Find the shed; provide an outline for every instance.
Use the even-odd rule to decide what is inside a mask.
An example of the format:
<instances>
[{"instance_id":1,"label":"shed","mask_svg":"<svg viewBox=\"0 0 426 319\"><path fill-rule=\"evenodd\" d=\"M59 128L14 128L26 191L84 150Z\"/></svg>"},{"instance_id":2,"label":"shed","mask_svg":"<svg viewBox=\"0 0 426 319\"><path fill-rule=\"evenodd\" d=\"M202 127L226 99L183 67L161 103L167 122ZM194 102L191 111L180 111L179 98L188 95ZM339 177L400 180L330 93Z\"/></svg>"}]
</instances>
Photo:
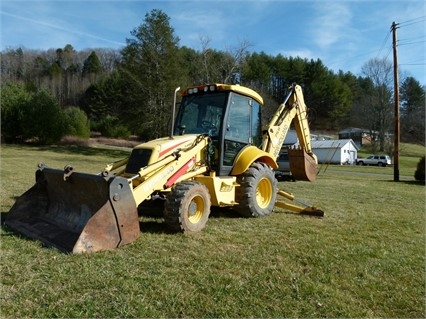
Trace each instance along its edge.
<instances>
[{"instance_id":1,"label":"shed","mask_svg":"<svg viewBox=\"0 0 426 319\"><path fill-rule=\"evenodd\" d=\"M297 132L294 130L292 129L288 130L288 131L283 143L283 147L287 147L292 146L298 144L299 140L298 139ZM324 136L319 137L317 134L310 134L311 141L312 140L317 140L318 138L325 139L330 139Z\"/></svg>"},{"instance_id":2,"label":"shed","mask_svg":"<svg viewBox=\"0 0 426 319\"><path fill-rule=\"evenodd\" d=\"M288 130L287 134L284 140L283 145L285 147L292 146L298 143L298 139L296 131L291 129L289 130Z\"/></svg>"},{"instance_id":3,"label":"shed","mask_svg":"<svg viewBox=\"0 0 426 319\"><path fill-rule=\"evenodd\" d=\"M314 153L317 157L319 163L348 164L356 164L357 152L359 148L352 139L340 139L338 140L331 140L315 141L311 141L311 146Z\"/></svg>"}]
</instances>

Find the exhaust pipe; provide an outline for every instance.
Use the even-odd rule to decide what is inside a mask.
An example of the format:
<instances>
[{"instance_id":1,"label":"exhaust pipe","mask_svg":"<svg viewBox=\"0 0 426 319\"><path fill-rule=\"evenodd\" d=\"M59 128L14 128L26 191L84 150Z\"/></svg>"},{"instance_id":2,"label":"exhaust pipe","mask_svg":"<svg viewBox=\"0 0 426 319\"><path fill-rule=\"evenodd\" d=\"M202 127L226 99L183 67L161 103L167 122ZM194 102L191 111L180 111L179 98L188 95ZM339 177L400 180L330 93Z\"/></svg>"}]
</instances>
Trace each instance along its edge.
<instances>
[{"instance_id":1,"label":"exhaust pipe","mask_svg":"<svg viewBox=\"0 0 426 319\"><path fill-rule=\"evenodd\" d=\"M177 87L174 92L173 102L171 116L171 130L170 132L169 139L173 139L174 130L175 112L176 108L177 94L180 89L180 87Z\"/></svg>"}]
</instances>

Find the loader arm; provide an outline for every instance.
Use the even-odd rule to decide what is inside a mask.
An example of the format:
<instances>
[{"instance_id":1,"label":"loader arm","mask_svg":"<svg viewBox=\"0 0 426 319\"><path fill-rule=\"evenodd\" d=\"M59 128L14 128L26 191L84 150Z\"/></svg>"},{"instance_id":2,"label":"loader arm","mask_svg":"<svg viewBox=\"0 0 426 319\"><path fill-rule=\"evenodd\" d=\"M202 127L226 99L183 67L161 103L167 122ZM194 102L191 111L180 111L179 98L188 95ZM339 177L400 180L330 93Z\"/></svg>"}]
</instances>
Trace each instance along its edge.
<instances>
[{"instance_id":1,"label":"loader arm","mask_svg":"<svg viewBox=\"0 0 426 319\"><path fill-rule=\"evenodd\" d=\"M136 175L132 178L136 181L140 180L140 183L134 183L132 188L133 196L137 205L150 198L152 194L158 191L162 191L171 187L182 180L188 180L196 176L202 175L208 170L206 165L199 163L200 159L196 157L209 145L209 138L200 134L194 141L192 145L186 149L179 149L155 163L140 169Z\"/></svg>"},{"instance_id":2,"label":"loader arm","mask_svg":"<svg viewBox=\"0 0 426 319\"><path fill-rule=\"evenodd\" d=\"M78 173L68 164L64 170L53 169L41 164L36 174L36 184L18 198L8 214L6 224L13 229L31 238L37 239L48 246L53 246L65 252L80 253L112 249L133 242L140 234L137 206L156 192L167 190L177 183L204 174L207 170L203 157L204 150L210 141L206 135L198 135L173 143L175 147L162 156L133 172L126 172L131 157L107 165L103 171L97 174ZM169 145L169 138L163 138L154 143L146 143L145 148L157 144Z\"/></svg>"},{"instance_id":3,"label":"loader arm","mask_svg":"<svg viewBox=\"0 0 426 319\"><path fill-rule=\"evenodd\" d=\"M263 139L262 150L270 154L273 158L277 158L289 129L293 122L299 141L299 147L290 149L288 151L291 172L295 179L311 181L315 180L317 168L317 158L312 150L311 145L310 131L307 118L307 108L305 104L301 86L294 84L290 87L290 92L284 101L279 107L269 123L263 128Z\"/></svg>"}]
</instances>

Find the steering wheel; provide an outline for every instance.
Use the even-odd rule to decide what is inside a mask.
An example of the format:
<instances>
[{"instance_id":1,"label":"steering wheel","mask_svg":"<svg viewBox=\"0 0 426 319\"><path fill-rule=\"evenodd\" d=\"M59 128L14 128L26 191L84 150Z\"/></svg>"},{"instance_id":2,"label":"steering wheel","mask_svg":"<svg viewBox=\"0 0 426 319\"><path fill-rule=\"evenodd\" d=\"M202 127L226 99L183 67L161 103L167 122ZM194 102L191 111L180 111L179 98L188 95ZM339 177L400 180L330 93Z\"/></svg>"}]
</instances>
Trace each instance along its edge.
<instances>
[{"instance_id":1,"label":"steering wheel","mask_svg":"<svg viewBox=\"0 0 426 319\"><path fill-rule=\"evenodd\" d=\"M209 134L214 132L218 130L217 129L216 126L209 121L205 120L204 119L201 123L201 127L205 130L208 130L209 132Z\"/></svg>"},{"instance_id":2,"label":"steering wheel","mask_svg":"<svg viewBox=\"0 0 426 319\"><path fill-rule=\"evenodd\" d=\"M204 120L201 123L201 127L204 129L214 129L214 130L216 129L215 125L213 125L210 121Z\"/></svg>"}]
</instances>

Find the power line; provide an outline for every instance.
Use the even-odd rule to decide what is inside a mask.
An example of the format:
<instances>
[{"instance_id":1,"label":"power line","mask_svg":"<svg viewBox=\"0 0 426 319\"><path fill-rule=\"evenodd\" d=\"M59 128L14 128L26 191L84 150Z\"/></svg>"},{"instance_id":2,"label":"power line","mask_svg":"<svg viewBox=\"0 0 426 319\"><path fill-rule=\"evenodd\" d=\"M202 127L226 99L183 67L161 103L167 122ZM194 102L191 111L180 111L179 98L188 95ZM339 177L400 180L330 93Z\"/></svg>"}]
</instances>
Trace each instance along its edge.
<instances>
[{"instance_id":1,"label":"power line","mask_svg":"<svg viewBox=\"0 0 426 319\"><path fill-rule=\"evenodd\" d=\"M389 30L386 34L378 50L373 50L354 55L349 58L347 57L343 59L332 62L331 65L340 63L341 61L345 61L349 59L353 59L358 58L364 56L375 55L375 59L380 59L382 56L384 59L388 59L392 53L393 46L390 40L393 29L391 26ZM417 36L413 36L397 40L396 46L406 46L411 45L415 46L426 42L426 36L422 35ZM394 27L397 29L400 28L405 29L410 26L415 24L422 23L426 21L426 16L421 16L416 18L403 21L399 23L395 23ZM409 63L405 63L399 64L405 66L424 66L424 59L414 59L417 61L410 61Z\"/></svg>"},{"instance_id":2,"label":"power line","mask_svg":"<svg viewBox=\"0 0 426 319\"><path fill-rule=\"evenodd\" d=\"M398 40L398 44L396 45L401 46L414 44L425 43L426 41L425 39L424 41L420 41L404 42L400 43Z\"/></svg>"},{"instance_id":3,"label":"power line","mask_svg":"<svg viewBox=\"0 0 426 319\"><path fill-rule=\"evenodd\" d=\"M418 23L426 21L426 16L422 16L415 18L401 22L398 24L396 25L403 26L407 26Z\"/></svg>"},{"instance_id":4,"label":"power line","mask_svg":"<svg viewBox=\"0 0 426 319\"><path fill-rule=\"evenodd\" d=\"M414 37L410 37L403 39L398 39L396 42L396 46L401 47L411 45L415 45L422 44L426 42L426 37L425 35L422 35ZM409 26L416 24L421 23L426 21L426 16L423 16L408 20L392 25L391 29L394 28L400 28L404 29ZM405 66L422 66L426 65L425 61L422 57L422 59L415 59L414 61L410 61L407 63L401 63L398 65Z\"/></svg>"},{"instance_id":5,"label":"power line","mask_svg":"<svg viewBox=\"0 0 426 319\"><path fill-rule=\"evenodd\" d=\"M426 65L426 63L401 63L398 65L411 66L422 66Z\"/></svg>"},{"instance_id":6,"label":"power line","mask_svg":"<svg viewBox=\"0 0 426 319\"><path fill-rule=\"evenodd\" d=\"M388 32L382 44L382 45L379 50L376 57L377 58L379 57L383 49L386 45L388 40L389 40L391 32Z\"/></svg>"},{"instance_id":7,"label":"power line","mask_svg":"<svg viewBox=\"0 0 426 319\"><path fill-rule=\"evenodd\" d=\"M409 41L421 39L426 39L426 35L422 35L424 36L411 37L400 39L399 38L398 42L405 41Z\"/></svg>"},{"instance_id":8,"label":"power line","mask_svg":"<svg viewBox=\"0 0 426 319\"><path fill-rule=\"evenodd\" d=\"M388 49L387 54L385 56L385 60L387 60L389 56L392 52L392 47L391 45Z\"/></svg>"}]
</instances>

